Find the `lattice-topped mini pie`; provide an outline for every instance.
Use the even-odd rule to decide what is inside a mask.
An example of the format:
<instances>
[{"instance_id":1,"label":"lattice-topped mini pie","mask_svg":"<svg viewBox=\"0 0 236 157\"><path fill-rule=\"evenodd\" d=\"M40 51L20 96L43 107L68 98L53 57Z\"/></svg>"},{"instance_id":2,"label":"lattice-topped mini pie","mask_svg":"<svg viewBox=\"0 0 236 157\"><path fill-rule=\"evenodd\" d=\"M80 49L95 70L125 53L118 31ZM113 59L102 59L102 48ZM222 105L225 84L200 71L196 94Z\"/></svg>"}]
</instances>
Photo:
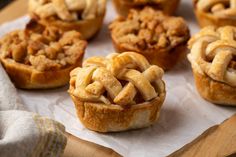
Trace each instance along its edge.
<instances>
[{"instance_id":1,"label":"lattice-topped mini pie","mask_svg":"<svg viewBox=\"0 0 236 157\"><path fill-rule=\"evenodd\" d=\"M124 16L124 17L127 16L130 9L140 9L146 6L150 6L154 8L162 11L166 14L170 15L174 14L179 4L180 0L113 0L114 5L119 15Z\"/></svg>"},{"instance_id":2,"label":"lattice-topped mini pie","mask_svg":"<svg viewBox=\"0 0 236 157\"><path fill-rule=\"evenodd\" d=\"M221 27L218 29L214 27L210 26L204 28L189 41L189 48L191 49L191 53L187 56L192 64L193 71L197 88L202 97L211 102L218 104L232 105L236 105L236 27L230 26Z\"/></svg>"},{"instance_id":3,"label":"lattice-topped mini pie","mask_svg":"<svg viewBox=\"0 0 236 157\"><path fill-rule=\"evenodd\" d=\"M5 35L0 41L0 59L11 79L17 87L22 88L31 89L52 88L62 86L69 82L69 75L70 71L76 67L81 65L84 53L87 44L85 40L81 40L81 36L79 32L73 31L63 32L55 27L45 27L31 21L32 22L26 26L28 27L24 30L19 30L11 32Z\"/></svg>"},{"instance_id":4,"label":"lattice-topped mini pie","mask_svg":"<svg viewBox=\"0 0 236 157\"><path fill-rule=\"evenodd\" d=\"M70 87L69 92L75 104L77 110L77 114L83 124L89 129L101 132L113 132L146 127L154 123L158 119L160 110L165 97L165 85L162 79L163 73L164 73L162 69L155 65L150 65L146 59L142 55L132 52L125 52L121 54L113 53L105 57L92 57L84 61L83 67L74 69L71 73Z\"/></svg>"},{"instance_id":5,"label":"lattice-topped mini pie","mask_svg":"<svg viewBox=\"0 0 236 157\"><path fill-rule=\"evenodd\" d=\"M48 25L55 26L65 31L70 30L75 30L79 31L84 39L89 39L95 35L98 32L102 25L105 14L106 6L106 0L29 0L29 10L31 17L38 20L38 22L44 25Z\"/></svg>"},{"instance_id":6,"label":"lattice-topped mini pie","mask_svg":"<svg viewBox=\"0 0 236 157\"><path fill-rule=\"evenodd\" d=\"M113 42L114 46L118 52L130 51L134 51L142 54L148 59L151 64L155 64L161 67L165 70L171 69L180 60L185 57L187 50L187 42L190 37L189 29L186 23L183 18L179 17L174 17L165 15L161 12L155 10L150 7L146 7L141 10L132 9L126 19L121 17L112 22L110 26L111 35Z\"/></svg>"},{"instance_id":7,"label":"lattice-topped mini pie","mask_svg":"<svg viewBox=\"0 0 236 157\"><path fill-rule=\"evenodd\" d=\"M232 25L236 26L236 0L194 0L194 8L196 16L201 27L203 27L209 25L213 25L219 27L219 26Z\"/></svg>"}]
</instances>

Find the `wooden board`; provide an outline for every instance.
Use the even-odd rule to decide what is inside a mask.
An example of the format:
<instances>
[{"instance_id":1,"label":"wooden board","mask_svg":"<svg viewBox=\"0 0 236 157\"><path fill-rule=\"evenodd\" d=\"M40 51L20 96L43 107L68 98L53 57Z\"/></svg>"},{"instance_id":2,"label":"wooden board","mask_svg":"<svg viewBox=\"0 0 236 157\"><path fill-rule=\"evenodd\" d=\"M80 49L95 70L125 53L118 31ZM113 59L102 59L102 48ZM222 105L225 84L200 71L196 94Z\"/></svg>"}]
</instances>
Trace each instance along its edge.
<instances>
[{"instance_id":1,"label":"wooden board","mask_svg":"<svg viewBox=\"0 0 236 157\"><path fill-rule=\"evenodd\" d=\"M205 131L205 132L190 143L186 145L172 154L167 157L236 157L236 115L235 115L223 122L222 124L214 126Z\"/></svg>"},{"instance_id":2,"label":"wooden board","mask_svg":"<svg viewBox=\"0 0 236 157\"><path fill-rule=\"evenodd\" d=\"M63 157L120 157L122 156L115 152L113 150L99 145L86 141L80 139L72 135L67 133L67 139L68 139L67 143Z\"/></svg>"},{"instance_id":3,"label":"wooden board","mask_svg":"<svg viewBox=\"0 0 236 157\"><path fill-rule=\"evenodd\" d=\"M3 9L0 12L0 24L4 23L5 22L13 20L26 14L27 14L27 6L28 0L16 0L14 1L8 5Z\"/></svg>"}]
</instances>

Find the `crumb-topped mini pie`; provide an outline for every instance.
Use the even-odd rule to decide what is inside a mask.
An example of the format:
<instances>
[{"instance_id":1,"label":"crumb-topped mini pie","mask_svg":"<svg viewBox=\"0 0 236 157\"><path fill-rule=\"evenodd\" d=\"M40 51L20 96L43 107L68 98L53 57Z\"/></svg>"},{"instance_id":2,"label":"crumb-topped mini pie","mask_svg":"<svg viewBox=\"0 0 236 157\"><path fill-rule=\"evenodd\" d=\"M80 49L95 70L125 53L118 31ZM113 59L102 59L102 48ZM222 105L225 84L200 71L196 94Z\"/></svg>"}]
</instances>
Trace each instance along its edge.
<instances>
[{"instance_id":1,"label":"crumb-topped mini pie","mask_svg":"<svg viewBox=\"0 0 236 157\"><path fill-rule=\"evenodd\" d=\"M171 69L174 65L186 55L187 49L187 42L190 36L189 29L182 17L173 17L164 15L162 12L154 10L150 7L146 7L140 11L135 9L131 10L127 18L120 17L111 23L110 27L111 35L115 49L119 52L130 51L134 51L142 54L148 59L151 64L155 64L161 67L165 70Z\"/></svg>"},{"instance_id":2,"label":"crumb-topped mini pie","mask_svg":"<svg viewBox=\"0 0 236 157\"><path fill-rule=\"evenodd\" d=\"M39 89L52 88L62 86L69 82L69 75L70 71L76 67L81 65L84 53L87 44L85 40L81 40L81 36L79 32L73 31L63 32L55 27L46 27L36 24L36 25L32 23L27 26L26 30L19 30L11 32L5 35L0 41L0 60L11 79L18 88L31 89Z\"/></svg>"},{"instance_id":3,"label":"crumb-topped mini pie","mask_svg":"<svg viewBox=\"0 0 236 157\"><path fill-rule=\"evenodd\" d=\"M199 92L202 97L209 101L217 104L226 105L236 105L236 27L231 26L227 26L218 28L218 29L212 26L208 26L203 29L193 37L189 42L189 48L192 50L188 57L192 65L196 85Z\"/></svg>"},{"instance_id":4,"label":"crumb-topped mini pie","mask_svg":"<svg viewBox=\"0 0 236 157\"><path fill-rule=\"evenodd\" d=\"M113 0L114 5L119 15L124 16L124 17L127 16L130 9L140 9L146 6L150 6L154 8L162 11L166 14L170 15L174 14L179 4L180 0Z\"/></svg>"},{"instance_id":5,"label":"crumb-topped mini pie","mask_svg":"<svg viewBox=\"0 0 236 157\"><path fill-rule=\"evenodd\" d=\"M66 31L70 30L74 30L79 31L84 39L89 39L95 35L100 29L102 25L105 14L106 6L106 0L29 0L29 11L32 18L37 19L40 24L54 26Z\"/></svg>"},{"instance_id":6,"label":"crumb-topped mini pie","mask_svg":"<svg viewBox=\"0 0 236 157\"><path fill-rule=\"evenodd\" d=\"M162 79L163 73L164 73L162 69L155 65L150 65L148 61L142 55L132 52L125 52L121 54L113 53L105 57L92 57L84 61L82 68L76 68L71 72L70 87L69 92L75 104L77 110L77 114L83 124L89 129L100 132L113 132L146 127L154 123L158 119L161 107L165 98L165 85Z\"/></svg>"},{"instance_id":7,"label":"crumb-topped mini pie","mask_svg":"<svg viewBox=\"0 0 236 157\"><path fill-rule=\"evenodd\" d=\"M196 16L201 27L207 26L209 25L213 25L218 27L222 26L231 25L236 26L236 1L234 0L194 0L194 8Z\"/></svg>"}]
</instances>

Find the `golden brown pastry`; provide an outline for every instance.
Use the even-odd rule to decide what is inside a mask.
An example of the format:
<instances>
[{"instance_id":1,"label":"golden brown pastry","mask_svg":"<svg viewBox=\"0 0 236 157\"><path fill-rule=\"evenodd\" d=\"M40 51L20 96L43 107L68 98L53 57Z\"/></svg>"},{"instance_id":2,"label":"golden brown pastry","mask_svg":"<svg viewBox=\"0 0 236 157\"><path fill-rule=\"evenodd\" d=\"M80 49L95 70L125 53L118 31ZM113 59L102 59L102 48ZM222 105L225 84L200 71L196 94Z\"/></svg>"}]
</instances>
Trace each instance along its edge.
<instances>
[{"instance_id":1,"label":"golden brown pastry","mask_svg":"<svg viewBox=\"0 0 236 157\"><path fill-rule=\"evenodd\" d=\"M218 27L222 26L231 25L236 26L236 0L194 0L194 6L195 14L197 18L199 25L202 27L210 25L213 25Z\"/></svg>"},{"instance_id":2,"label":"golden brown pastry","mask_svg":"<svg viewBox=\"0 0 236 157\"><path fill-rule=\"evenodd\" d=\"M55 27L45 27L36 23L30 23L25 30L19 30L11 32L5 35L0 41L0 59L6 71L15 85L19 88L30 89L39 89L52 88L61 86L66 85L69 81L69 74L72 69L81 65L84 53L87 44L85 40L81 40L81 36L79 32L73 31L63 32Z\"/></svg>"},{"instance_id":3,"label":"golden brown pastry","mask_svg":"<svg viewBox=\"0 0 236 157\"><path fill-rule=\"evenodd\" d=\"M170 69L183 58L186 56L187 48L187 42L190 36L189 29L182 17L173 17L164 15L162 12L154 10L150 7L146 7L142 10L131 10L127 18L123 18L121 17L112 22L110 26L111 35L115 49L119 52L130 51L134 51L142 54L148 59L151 64L155 64L166 70Z\"/></svg>"},{"instance_id":4,"label":"golden brown pastry","mask_svg":"<svg viewBox=\"0 0 236 157\"><path fill-rule=\"evenodd\" d=\"M106 0L29 0L29 11L32 18L37 19L40 24L54 26L66 31L70 30L74 30L79 31L84 39L89 39L95 35L100 29L102 25L105 14L106 6Z\"/></svg>"},{"instance_id":5,"label":"golden brown pastry","mask_svg":"<svg viewBox=\"0 0 236 157\"><path fill-rule=\"evenodd\" d=\"M192 65L196 86L201 96L207 100L214 103L222 105L236 105L236 39L235 41L236 33L236 27L231 26L227 26L218 28L218 29L212 26L208 26L203 29L197 34L189 41L189 48L192 50L188 57Z\"/></svg>"},{"instance_id":6,"label":"golden brown pastry","mask_svg":"<svg viewBox=\"0 0 236 157\"><path fill-rule=\"evenodd\" d=\"M71 72L70 87L69 92L75 104L77 110L77 114L83 124L89 129L100 132L113 132L146 127L154 123L158 119L161 107L165 98L165 85L162 80L163 70L155 65L150 65L146 59L142 55L132 52L125 52L121 54L113 53L105 57L92 57L84 61L82 68L76 68Z\"/></svg>"},{"instance_id":7,"label":"golden brown pastry","mask_svg":"<svg viewBox=\"0 0 236 157\"><path fill-rule=\"evenodd\" d=\"M174 14L177 9L177 8L179 4L180 0L113 0L113 3L119 15L126 17L127 16L130 9L140 9L146 6L150 6L154 8L162 11L166 14L170 15Z\"/></svg>"}]
</instances>

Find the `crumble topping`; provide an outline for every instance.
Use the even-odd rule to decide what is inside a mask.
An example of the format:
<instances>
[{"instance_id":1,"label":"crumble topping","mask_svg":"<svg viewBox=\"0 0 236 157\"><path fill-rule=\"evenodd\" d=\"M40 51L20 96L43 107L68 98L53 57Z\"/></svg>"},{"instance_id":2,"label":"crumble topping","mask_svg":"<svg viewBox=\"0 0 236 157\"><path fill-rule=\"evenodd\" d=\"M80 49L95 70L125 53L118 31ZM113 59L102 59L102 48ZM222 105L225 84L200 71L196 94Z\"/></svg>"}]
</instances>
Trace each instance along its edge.
<instances>
[{"instance_id":1,"label":"crumble topping","mask_svg":"<svg viewBox=\"0 0 236 157\"><path fill-rule=\"evenodd\" d=\"M132 9L126 19L121 17L112 22L109 28L110 28L112 35L113 39L119 44L127 49L137 51L141 51L155 49L171 49L183 43L187 42L190 36L189 34L189 30L183 18L179 17L173 17L165 15L161 12L155 10L150 7L146 7L142 10Z\"/></svg>"},{"instance_id":2,"label":"crumble topping","mask_svg":"<svg viewBox=\"0 0 236 157\"><path fill-rule=\"evenodd\" d=\"M23 30L18 30L10 33L4 36L0 41L0 55L2 59L12 59L16 62L32 66L37 70L42 71L55 70L65 68L70 65L75 64L79 58L83 55L86 45L86 41L81 40L80 33L75 31L69 31L64 33L60 30L55 27L46 27L39 25L32 26L28 25L29 29Z\"/></svg>"}]
</instances>

